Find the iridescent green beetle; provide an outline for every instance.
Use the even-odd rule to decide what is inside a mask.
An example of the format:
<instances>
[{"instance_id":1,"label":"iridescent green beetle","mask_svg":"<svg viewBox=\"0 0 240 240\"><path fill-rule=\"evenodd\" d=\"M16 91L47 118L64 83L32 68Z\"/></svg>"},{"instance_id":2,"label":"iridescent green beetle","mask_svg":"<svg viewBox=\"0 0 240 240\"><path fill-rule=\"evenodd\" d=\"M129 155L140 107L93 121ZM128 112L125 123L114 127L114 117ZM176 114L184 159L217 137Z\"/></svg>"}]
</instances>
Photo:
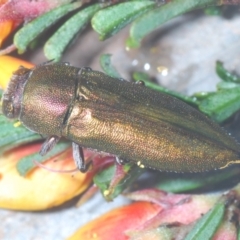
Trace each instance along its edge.
<instances>
[{"instance_id":1,"label":"iridescent green beetle","mask_svg":"<svg viewBox=\"0 0 240 240\"><path fill-rule=\"evenodd\" d=\"M48 137L39 153L43 155L50 151L60 138L64 137L73 142L73 153L74 159L81 171L85 171L86 169L82 152L82 147L94 149L114 155L119 163L127 161L143 166L163 171L184 172L200 172L224 168L232 164L240 163L240 157L239 144L215 123L199 112L185 103L171 96L151 90L143 86L125 81L120 81L97 71L93 71L88 68L77 68L65 63L57 64L41 65L31 69L21 67L13 75L2 99L2 111L9 118L18 118L27 128L40 134Z\"/></svg>"}]
</instances>

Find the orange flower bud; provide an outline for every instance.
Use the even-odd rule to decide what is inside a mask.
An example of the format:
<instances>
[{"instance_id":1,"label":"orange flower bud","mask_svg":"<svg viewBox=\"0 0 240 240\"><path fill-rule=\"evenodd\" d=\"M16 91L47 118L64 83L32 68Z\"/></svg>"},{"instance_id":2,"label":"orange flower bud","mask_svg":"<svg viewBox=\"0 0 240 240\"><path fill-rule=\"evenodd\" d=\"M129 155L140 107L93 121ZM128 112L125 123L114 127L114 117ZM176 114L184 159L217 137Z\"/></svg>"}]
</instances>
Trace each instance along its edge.
<instances>
[{"instance_id":1,"label":"orange flower bud","mask_svg":"<svg viewBox=\"0 0 240 240\"><path fill-rule=\"evenodd\" d=\"M14 29L15 28L14 25L15 25L13 21L12 20L8 20L6 21L0 22L0 48L2 44L2 43Z\"/></svg>"},{"instance_id":2,"label":"orange flower bud","mask_svg":"<svg viewBox=\"0 0 240 240\"><path fill-rule=\"evenodd\" d=\"M71 173L62 173L50 172L44 169L37 167L24 177L20 176L16 168L16 164L21 158L39 151L41 144L39 143L32 143L32 144L21 146L0 156L0 207L3 208L21 210L40 210L50 208L54 206L57 206L69 200L83 192L88 187L92 180L93 172L85 174L78 171ZM55 170L63 170L74 169L75 167L72 157L72 153L69 148L66 153L58 156L57 161L47 161L44 165Z\"/></svg>"},{"instance_id":3,"label":"orange flower bud","mask_svg":"<svg viewBox=\"0 0 240 240\"><path fill-rule=\"evenodd\" d=\"M136 202L126 206L124 206L113 210L90 222L82 227L67 240L82 240L80 239L93 240L120 240L129 239L124 233L129 230L134 229L137 227L143 225L147 221L157 215L162 208L158 205L147 202Z\"/></svg>"}]
</instances>

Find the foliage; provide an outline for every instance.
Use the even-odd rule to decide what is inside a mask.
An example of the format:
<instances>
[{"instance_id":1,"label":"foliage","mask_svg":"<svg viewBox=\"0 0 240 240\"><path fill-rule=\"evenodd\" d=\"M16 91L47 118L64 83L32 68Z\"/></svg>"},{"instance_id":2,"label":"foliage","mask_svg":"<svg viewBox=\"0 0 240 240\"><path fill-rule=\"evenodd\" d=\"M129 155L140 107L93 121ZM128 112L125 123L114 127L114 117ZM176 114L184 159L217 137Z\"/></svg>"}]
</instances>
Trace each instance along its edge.
<instances>
[{"instance_id":1,"label":"foliage","mask_svg":"<svg viewBox=\"0 0 240 240\"><path fill-rule=\"evenodd\" d=\"M59 61L67 47L73 40L81 34L87 25L91 24L93 30L97 32L101 41L111 37L116 34L129 24L131 24L129 33L129 37L126 43L127 47L139 47L143 39L150 33L159 27L164 23L177 16L193 10L210 6L205 12L208 14L220 14L221 12L217 6L231 4L240 4L240 1L214 0L201 0L197 1L187 0L177 0L167 1L163 4L160 4L156 1L133 0L131 1L110 1L103 3L89 3L84 4L84 1L63 1L63 3L39 16L33 20L28 22L15 33L13 40L14 46L20 54L25 52L31 46L41 38L47 36L47 30L57 26L57 23L61 25L44 44L44 52L47 59ZM186 96L157 85L145 74L138 72L133 74L133 81L139 81L140 80L145 82L146 87L169 94L186 102L197 108L218 123L222 123L230 117L240 109L240 77L224 68L223 63L218 61L216 64L216 72L222 81L218 84L216 92L204 93L197 93L192 96ZM111 200L118 196L132 181L142 173L141 169L126 165L120 175L116 177L116 167L112 166L102 171L94 177L94 182L100 189L103 195L107 200ZM174 179L166 177L156 186L167 191L177 192L190 191L201 188L209 183L214 184L226 181L240 172L236 169L229 173L221 173L204 178L184 179L184 177ZM16 127L2 116L0 116L0 124L2 128L0 135L1 140L0 145L0 153L2 154L16 147L33 141L40 140L41 136L30 132L23 127ZM188 234L186 239L210 239L214 234L223 221L226 211L226 204L220 201L206 214L197 223ZM43 162L62 152L69 147L64 141L47 156L43 158L34 153L28 156L23 157L17 164L17 168L20 174L25 176L31 170L35 167L34 163L30 160L34 157L38 162ZM102 68L110 75L117 78L121 78L121 76L111 64L110 55L103 55L101 59ZM7 53L3 49L2 54ZM126 176L128 174L134 177Z\"/></svg>"}]
</instances>

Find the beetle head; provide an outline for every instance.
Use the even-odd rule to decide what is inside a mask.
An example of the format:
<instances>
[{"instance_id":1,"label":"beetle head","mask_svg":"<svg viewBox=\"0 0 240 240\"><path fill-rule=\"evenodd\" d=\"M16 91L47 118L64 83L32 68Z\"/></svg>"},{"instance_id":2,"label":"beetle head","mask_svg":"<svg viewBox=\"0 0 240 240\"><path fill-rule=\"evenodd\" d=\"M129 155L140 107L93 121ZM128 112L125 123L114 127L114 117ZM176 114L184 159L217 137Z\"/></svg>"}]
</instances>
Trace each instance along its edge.
<instances>
[{"instance_id":1,"label":"beetle head","mask_svg":"<svg viewBox=\"0 0 240 240\"><path fill-rule=\"evenodd\" d=\"M18 70L14 72L11 78L7 88L3 95L2 100L2 112L6 117L11 118L18 118L20 113L21 107L21 101L23 94L24 86L26 82L31 74L32 70L25 68L21 66Z\"/></svg>"}]
</instances>

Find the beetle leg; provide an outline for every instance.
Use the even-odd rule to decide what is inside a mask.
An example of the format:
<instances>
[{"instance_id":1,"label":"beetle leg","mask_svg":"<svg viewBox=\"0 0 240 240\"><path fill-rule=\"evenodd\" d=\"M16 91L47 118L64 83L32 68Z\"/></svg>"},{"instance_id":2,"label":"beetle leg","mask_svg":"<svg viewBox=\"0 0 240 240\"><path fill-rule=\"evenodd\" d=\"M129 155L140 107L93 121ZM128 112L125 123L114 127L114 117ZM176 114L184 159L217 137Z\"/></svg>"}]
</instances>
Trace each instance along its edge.
<instances>
[{"instance_id":1,"label":"beetle leg","mask_svg":"<svg viewBox=\"0 0 240 240\"><path fill-rule=\"evenodd\" d=\"M123 165L129 162L128 160L120 159L119 157L115 156L115 159L116 161L119 165Z\"/></svg>"},{"instance_id":2,"label":"beetle leg","mask_svg":"<svg viewBox=\"0 0 240 240\"><path fill-rule=\"evenodd\" d=\"M89 168L91 164L91 161L86 164L85 163L83 151L83 148L79 145L73 142L72 144L73 154L73 158L75 163L77 167L82 173L86 172Z\"/></svg>"},{"instance_id":3,"label":"beetle leg","mask_svg":"<svg viewBox=\"0 0 240 240\"><path fill-rule=\"evenodd\" d=\"M48 152L52 150L52 149L60 139L60 137L56 136L49 136L45 141L42 146L39 153L40 153L41 156L43 156L48 153Z\"/></svg>"},{"instance_id":4,"label":"beetle leg","mask_svg":"<svg viewBox=\"0 0 240 240\"><path fill-rule=\"evenodd\" d=\"M38 65L39 66L44 66L49 64L53 62L55 60L53 59L46 61Z\"/></svg>"}]
</instances>

